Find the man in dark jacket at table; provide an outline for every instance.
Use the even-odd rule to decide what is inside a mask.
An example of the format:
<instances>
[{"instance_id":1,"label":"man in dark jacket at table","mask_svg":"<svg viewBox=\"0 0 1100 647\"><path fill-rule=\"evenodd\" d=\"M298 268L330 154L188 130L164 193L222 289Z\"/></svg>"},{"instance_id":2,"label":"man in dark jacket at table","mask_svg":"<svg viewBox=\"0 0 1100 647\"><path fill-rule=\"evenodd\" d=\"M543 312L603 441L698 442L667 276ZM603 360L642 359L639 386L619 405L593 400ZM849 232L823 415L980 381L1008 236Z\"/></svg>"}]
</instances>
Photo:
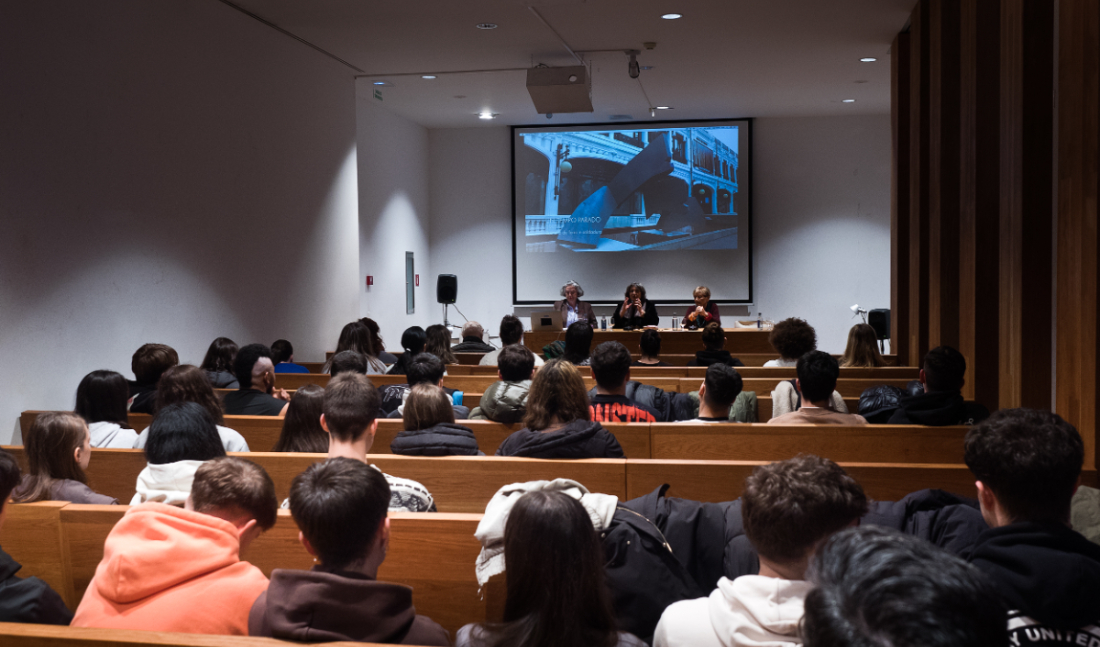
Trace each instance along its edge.
<instances>
[{"instance_id":1,"label":"man in dark jacket at table","mask_svg":"<svg viewBox=\"0 0 1100 647\"><path fill-rule=\"evenodd\" d=\"M919 377L924 392L902 397L898 408L888 420L888 424L901 424L939 426L962 425L973 425L989 417L989 410L979 403L965 401L961 394L966 368L965 358L954 348L947 346L939 346L926 353Z\"/></svg>"}]
</instances>

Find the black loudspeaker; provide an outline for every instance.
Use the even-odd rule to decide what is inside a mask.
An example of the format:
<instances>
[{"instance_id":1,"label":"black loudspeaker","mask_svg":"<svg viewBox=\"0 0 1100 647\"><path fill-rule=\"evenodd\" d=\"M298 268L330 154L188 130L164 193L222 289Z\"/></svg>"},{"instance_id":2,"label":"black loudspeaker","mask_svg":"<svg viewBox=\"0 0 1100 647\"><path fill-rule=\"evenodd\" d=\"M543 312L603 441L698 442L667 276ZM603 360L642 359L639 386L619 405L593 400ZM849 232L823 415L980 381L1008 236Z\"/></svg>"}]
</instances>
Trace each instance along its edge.
<instances>
[{"instance_id":1,"label":"black loudspeaker","mask_svg":"<svg viewBox=\"0 0 1100 647\"><path fill-rule=\"evenodd\" d=\"M873 309L868 312L868 324L874 329L879 340L885 340L890 339L890 331L891 327L890 318L890 309Z\"/></svg>"},{"instance_id":2,"label":"black loudspeaker","mask_svg":"<svg viewBox=\"0 0 1100 647\"><path fill-rule=\"evenodd\" d=\"M455 304L457 296L457 276L452 274L439 274L437 280L437 302L441 304Z\"/></svg>"}]
</instances>

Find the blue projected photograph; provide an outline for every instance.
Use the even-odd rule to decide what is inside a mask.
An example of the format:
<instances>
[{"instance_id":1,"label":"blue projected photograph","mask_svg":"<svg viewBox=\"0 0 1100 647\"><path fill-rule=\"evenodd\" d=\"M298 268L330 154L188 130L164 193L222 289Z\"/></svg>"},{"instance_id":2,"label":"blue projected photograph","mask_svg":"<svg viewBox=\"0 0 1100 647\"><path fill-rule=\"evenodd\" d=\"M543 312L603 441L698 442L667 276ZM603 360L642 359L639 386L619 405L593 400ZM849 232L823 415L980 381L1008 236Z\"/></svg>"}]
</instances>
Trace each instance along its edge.
<instances>
[{"instance_id":1,"label":"blue projected photograph","mask_svg":"<svg viewBox=\"0 0 1100 647\"><path fill-rule=\"evenodd\" d=\"M739 226L748 226L746 196L739 188L739 151L745 135L742 125L713 126L646 129L516 132L521 142L515 149L517 215L517 248L529 252L607 252L695 250L737 250Z\"/></svg>"}]
</instances>

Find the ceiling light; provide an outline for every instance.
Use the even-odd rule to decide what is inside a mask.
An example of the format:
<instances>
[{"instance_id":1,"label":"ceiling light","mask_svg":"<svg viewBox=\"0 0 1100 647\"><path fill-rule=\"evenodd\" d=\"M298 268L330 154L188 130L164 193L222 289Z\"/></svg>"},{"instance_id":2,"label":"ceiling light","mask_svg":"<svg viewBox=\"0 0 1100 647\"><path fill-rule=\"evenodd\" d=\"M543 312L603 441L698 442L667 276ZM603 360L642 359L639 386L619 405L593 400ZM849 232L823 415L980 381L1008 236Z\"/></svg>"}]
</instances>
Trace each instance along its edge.
<instances>
[{"instance_id":1,"label":"ceiling light","mask_svg":"<svg viewBox=\"0 0 1100 647\"><path fill-rule=\"evenodd\" d=\"M486 30L496 29L498 25L494 23L484 22L486 23L480 23L475 26L479 29Z\"/></svg>"},{"instance_id":2,"label":"ceiling light","mask_svg":"<svg viewBox=\"0 0 1100 647\"><path fill-rule=\"evenodd\" d=\"M480 119L488 120L496 118L498 115L498 113L493 113L487 110L485 110L477 114Z\"/></svg>"},{"instance_id":3,"label":"ceiling light","mask_svg":"<svg viewBox=\"0 0 1100 647\"><path fill-rule=\"evenodd\" d=\"M659 110L668 110L672 109L672 107L666 106L656 106L656 109Z\"/></svg>"},{"instance_id":4,"label":"ceiling light","mask_svg":"<svg viewBox=\"0 0 1100 647\"><path fill-rule=\"evenodd\" d=\"M384 81L375 81L374 80L373 85L378 86L383 86L387 83Z\"/></svg>"},{"instance_id":5,"label":"ceiling light","mask_svg":"<svg viewBox=\"0 0 1100 647\"><path fill-rule=\"evenodd\" d=\"M436 75L422 75L421 79L432 80L437 79Z\"/></svg>"},{"instance_id":6,"label":"ceiling light","mask_svg":"<svg viewBox=\"0 0 1100 647\"><path fill-rule=\"evenodd\" d=\"M844 103L853 103L857 100L853 99L845 99L841 101Z\"/></svg>"},{"instance_id":7,"label":"ceiling light","mask_svg":"<svg viewBox=\"0 0 1100 647\"><path fill-rule=\"evenodd\" d=\"M682 14L676 13L668 13L662 15L661 18L667 20L674 20L682 18Z\"/></svg>"},{"instance_id":8,"label":"ceiling light","mask_svg":"<svg viewBox=\"0 0 1100 647\"><path fill-rule=\"evenodd\" d=\"M872 57L864 57L859 59L862 62L876 62L878 58Z\"/></svg>"}]
</instances>

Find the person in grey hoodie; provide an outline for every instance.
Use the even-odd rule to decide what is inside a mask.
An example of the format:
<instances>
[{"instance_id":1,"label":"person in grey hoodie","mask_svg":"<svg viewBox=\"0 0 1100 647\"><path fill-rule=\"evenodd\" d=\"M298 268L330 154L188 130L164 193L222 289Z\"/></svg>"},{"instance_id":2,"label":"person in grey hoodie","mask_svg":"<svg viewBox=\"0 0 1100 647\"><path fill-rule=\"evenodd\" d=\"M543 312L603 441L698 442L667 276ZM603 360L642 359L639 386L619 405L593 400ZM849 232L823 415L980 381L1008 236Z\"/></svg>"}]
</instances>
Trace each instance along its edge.
<instances>
[{"instance_id":1,"label":"person in grey hoodie","mask_svg":"<svg viewBox=\"0 0 1100 647\"><path fill-rule=\"evenodd\" d=\"M479 405L470 412L470 419L487 419L507 424L521 422L526 412L526 405L535 363L535 355L523 345L510 345L503 348L496 359L500 381L492 383L483 394Z\"/></svg>"},{"instance_id":2,"label":"person in grey hoodie","mask_svg":"<svg viewBox=\"0 0 1100 647\"><path fill-rule=\"evenodd\" d=\"M311 570L274 569L269 587L254 603L249 618L249 635L303 642L354 641L376 643L450 646L448 632L429 618L415 614L410 587L377 581L377 573L385 557L390 538L390 524L387 515L390 499L389 487L382 473L361 461L338 457L314 464L293 479L290 495L290 511L300 530L303 547L319 561Z\"/></svg>"}]
</instances>

